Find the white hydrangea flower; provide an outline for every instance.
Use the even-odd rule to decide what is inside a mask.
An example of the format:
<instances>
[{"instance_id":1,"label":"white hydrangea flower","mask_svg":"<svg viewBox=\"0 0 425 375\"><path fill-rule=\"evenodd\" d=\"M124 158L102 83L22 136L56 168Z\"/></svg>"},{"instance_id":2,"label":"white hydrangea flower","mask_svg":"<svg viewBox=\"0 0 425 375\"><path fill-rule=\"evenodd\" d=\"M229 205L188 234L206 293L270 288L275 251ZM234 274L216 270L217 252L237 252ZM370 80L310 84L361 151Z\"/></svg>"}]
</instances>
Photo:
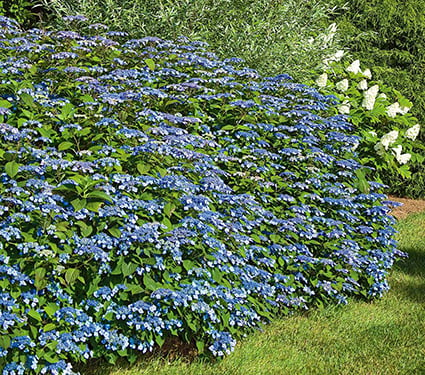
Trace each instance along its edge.
<instances>
[{"instance_id":1,"label":"white hydrangea flower","mask_svg":"<svg viewBox=\"0 0 425 375\"><path fill-rule=\"evenodd\" d=\"M388 147L396 141L398 137L399 133L397 130L394 130L390 132L381 137L381 140L380 140L386 151L388 148Z\"/></svg>"},{"instance_id":2,"label":"white hydrangea flower","mask_svg":"<svg viewBox=\"0 0 425 375\"><path fill-rule=\"evenodd\" d=\"M340 114L349 114L350 112L351 105L348 100L347 100L343 102L338 108Z\"/></svg>"},{"instance_id":3,"label":"white hydrangea flower","mask_svg":"<svg viewBox=\"0 0 425 375\"><path fill-rule=\"evenodd\" d=\"M375 101L379 90L379 86L378 85L374 85L364 92L364 98L362 104L363 107L368 110L372 110L374 107Z\"/></svg>"},{"instance_id":4,"label":"white hydrangea flower","mask_svg":"<svg viewBox=\"0 0 425 375\"><path fill-rule=\"evenodd\" d=\"M362 72L363 76L367 78L367 79L371 79L372 78L372 74L370 69L367 69Z\"/></svg>"},{"instance_id":5,"label":"white hydrangea flower","mask_svg":"<svg viewBox=\"0 0 425 375\"><path fill-rule=\"evenodd\" d=\"M341 60L345 53L345 51L343 50L338 50L333 56L334 61L338 61L337 62Z\"/></svg>"},{"instance_id":6,"label":"white hydrangea flower","mask_svg":"<svg viewBox=\"0 0 425 375\"><path fill-rule=\"evenodd\" d=\"M392 148L392 150L394 154L394 155L399 156L401 155L402 149L402 145L398 145L397 147Z\"/></svg>"},{"instance_id":7,"label":"white hydrangea flower","mask_svg":"<svg viewBox=\"0 0 425 375\"><path fill-rule=\"evenodd\" d=\"M389 117L394 118L400 111L400 106L398 102L396 102L390 105L386 108L386 111Z\"/></svg>"},{"instance_id":8,"label":"white hydrangea flower","mask_svg":"<svg viewBox=\"0 0 425 375\"><path fill-rule=\"evenodd\" d=\"M323 73L315 80L316 84L320 87L325 87L327 83L328 77L327 73Z\"/></svg>"},{"instance_id":9,"label":"white hydrangea flower","mask_svg":"<svg viewBox=\"0 0 425 375\"><path fill-rule=\"evenodd\" d=\"M380 142L378 142L374 147L374 148L377 153L377 154L381 156L385 154L385 149L382 143Z\"/></svg>"},{"instance_id":10,"label":"white hydrangea flower","mask_svg":"<svg viewBox=\"0 0 425 375\"><path fill-rule=\"evenodd\" d=\"M412 155L410 153L406 153L404 154L398 155L396 156L396 160L401 164L405 164L410 160Z\"/></svg>"},{"instance_id":11,"label":"white hydrangea flower","mask_svg":"<svg viewBox=\"0 0 425 375\"><path fill-rule=\"evenodd\" d=\"M387 99L387 95L384 93L380 93L377 98Z\"/></svg>"},{"instance_id":12,"label":"white hydrangea flower","mask_svg":"<svg viewBox=\"0 0 425 375\"><path fill-rule=\"evenodd\" d=\"M409 107L400 107L400 108L399 112L403 115L407 113L408 113L411 108Z\"/></svg>"},{"instance_id":13,"label":"white hydrangea flower","mask_svg":"<svg viewBox=\"0 0 425 375\"><path fill-rule=\"evenodd\" d=\"M342 92L346 91L348 89L349 85L348 79L344 79L336 83L335 88L336 86L336 89Z\"/></svg>"},{"instance_id":14,"label":"white hydrangea flower","mask_svg":"<svg viewBox=\"0 0 425 375\"><path fill-rule=\"evenodd\" d=\"M418 135L420 131L420 127L421 128L419 124L417 124L407 130L405 134L406 137L414 141Z\"/></svg>"},{"instance_id":15,"label":"white hydrangea flower","mask_svg":"<svg viewBox=\"0 0 425 375\"><path fill-rule=\"evenodd\" d=\"M335 54L330 56L323 60L323 62L325 65L329 65L329 63L334 62L339 62L342 58L344 56L345 52L344 50L338 50Z\"/></svg>"},{"instance_id":16,"label":"white hydrangea flower","mask_svg":"<svg viewBox=\"0 0 425 375\"><path fill-rule=\"evenodd\" d=\"M363 91L368 89L368 84L366 79L362 79L364 80L360 81L357 87L358 89Z\"/></svg>"},{"instance_id":17,"label":"white hydrangea flower","mask_svg":"<svg viewBox=\"0 0 425 375\"><path fill-rule=\"evenodd\" d=\"M351 72L355 74L357 74L361 72L360 65L360 61L358 60L356 60L350 64L347 68L347 72Z\"/></svg>"}]
</instances>

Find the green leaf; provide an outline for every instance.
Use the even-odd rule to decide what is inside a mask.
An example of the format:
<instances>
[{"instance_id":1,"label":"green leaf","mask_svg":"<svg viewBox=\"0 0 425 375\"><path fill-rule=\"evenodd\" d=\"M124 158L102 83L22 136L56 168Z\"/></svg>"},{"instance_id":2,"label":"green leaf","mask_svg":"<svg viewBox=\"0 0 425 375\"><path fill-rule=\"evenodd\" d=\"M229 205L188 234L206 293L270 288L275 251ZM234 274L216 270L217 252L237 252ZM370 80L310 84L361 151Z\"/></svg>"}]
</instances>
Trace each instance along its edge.
<instances>
[{"instance_id":1,"label":"green leaf","mask_svg":"<svg viewBox=\"0 0 425 375\"><path fill-rule=\"evenodd\" d=\"M62 107L60 115L58 115L58 118L62 120L65 120L73 115L74 111L75 112L73 104L69 103L67 103Z\"/></svg>"},{"instance_id":2,"label":"green leaf","mask_svg":"<svg viewBox=\"0 0 425 375\"><path fill-rule=\"evenodd\" d=\"M204 341L199 340L197 341L196 342L196 346L199 354L202 354L204 351L205 345Z\"/></svg>"},{"instance_id":3,"label":"green leaf","mask_svg":"<svg viewBox=\"0 0 425 375\"><path fill-rule=\"evenodd\" d=\"M84 208L86 208L90 211L94 212L98 212L98 211L100 207L103 203L104 202L98 201L87 202L86 207Z\"/></svg>"},{"instance_id":4,"label":"green leaf","mask_svg":"<svg viewBox=\"0 0 425 375\"><path fill-rule=\"evenodd\" d=\"M27 315L40 322L42 321L42 318L40 314L35 310L29 310L27 313Z\"/></svg>"},{"instance_id":5,"label":"green leaf","mask_svg":"<svg viewBox=\"0 0 425 375\"><path fill-rule=\"evenodd\" d=\"M138 164L137 165L137 169L141 175L142 175L146 174L150 169L152 167L148 164L140 163Z\"/></svg>"},{"instance_id":6,"label":"green leaf","mask_svg":"<svg viewBox=\"0 0 425 375\"><path fill-rule=\"evenodd\" d=\"M68 284L71 285L74 283L79 276L80 275L80 271L78 269L72 268L70 269L68 269L65 274L65 279Z\"/></svg>"},{"instance_id":7,"label":"green leaf","mask_svg":"<svg viewBox=\"0 0 425 375\"><path fill-rule=\"evenodd\" d=\"M0 336L0 348L7 349L10 347L11 341L9 336L7 335L4 335Z\"/></svg>"},{"instance_id":8,"label":"green leaf","mask_svg":"<svg viewBox=\"0 0 425 375\"><path fill-rule=\"evenodd\" d=\"M7 100L0 100L0 107L5 108L9 108L13 106L12 103Z\"/></svg>"},{"instance_id":9,"label":"green leaf","mask_svg":"<svg viewBox=\"0 0 425 375\"><path fill-rule=\"evenodd\" d=\"M173 204L169 202L170 203L167 203L164 207L164 212L167 217L170 217L172 213L175 209L176 208Z\"/></svg>"},{"instance_id":10,"label":"green leaf","mask_svg":"<svg viewBox=\"0 0 425 375\"><path fill-rule=\"evenodd\" d=\"M113 202L112 198L106 193L105 192L96 190L91 192L86 195L86 198L97 198L102 200L103 201Z\"/></svg>"},{"instance_id":11,"label":"green leaf","mask_svg":"<svg viewBox=\"0 0 425 375\"><path fill-rule=\"evenodd\" d=\"M74 146L74 144L70 142L66 141L65 141L60 144L59 143L58 150L59 151L63 151L69 149Z\"/></svg>"},{"instance_id":12,"label":"green leaf","mask_svg":"<svg viewBox=\"0 0 425 375\"><path fill-rule=\"evenodd\" d=\"M145 286L148 290L154 291L158 289L157 287L157 283L147 274L146 273L143 277L143 282Z\"/></svg>"},{"instance_id":13,"label":"green leaf","mask_svg":"<svg viewBox=\"0 0 425 375\"><path fill-rule=\"evenodd\" d=\"M5 166L5 172L6 172L8 176L12 178L16 176L18 172L20 164L19 164L15 161L9 161Z\"/></svg>"},{"instance_id":14,"label":"green leaf","mask_svg":"<svg viewBox=\"0 0 425 375\"><path fill-rule=\"evenodd\" d=\"M77 198L73 200L72 199L71 203L75 211L78 211L86 207L87 201L88 200L84 199Z\"/></svg>"},{"instance_id":15,"label":"green leaf","mask_svg":"<svg viewBox=\"0 0 425 375\"><path fill-rule=\"evenodd\" d=\"M356 177L357 175L357 180L355 181L355 185L361 193L367 194L370 190L370 186L366 178L365 173L361 170L363 169L359 169L355 171Z\"/></svg>"},{"instance_id":16,"label":"green leaf","mask_svg":"<svg viewBox=\"0 0 425 375\"><path fill-rule=\"evenodd\" d=\"M43 331L46 332L53 330L56 328L56 324L52 323L50 323L48 324L43 327Z\"/></svg>"},{"instance_id":17,"label":"green leaf","mask_svg":"<svg viewBox=\"0 0 425 375\"><path fill-rule=\"evenodd\" d=\"M29 106L32 106L34 102L32 96L26 93L21 93L20 96L21 99L24 103L25 104Z\"/></svg>"},{"instance_id":18,"label":"green leaf","mask_svg":"<svg viewBox=\"0 0 425 375\"><path fill-rule=\"evenodd\" d=\"M165 341L165 339L163 336L159 336L159 335L155 337L155 341L161 348L164 343Z\"/></svg>"},{"instance_id":19,"label":"green leaf","mask_svg":"<svg viewBox=\"0 0 425 375\"><path fill-rule=\"evenodd\" d=\"M155 62L151 59L146 59L144 60L149 69L153 71L155 70L155 66L156 66Z\"/></svg>"},{"instance_id":20,"label":"green leaf","mask_svg":"<svg viewBox=\"0 0 425 375\"><path fill-rule=\"evenodd\" d=\"M121 237L121 233L120 229L119 229L116 227L111 227L113 228L108 228L108 232L113 236L117 238L120 238Z\"/></svg>"},{"instance_id":21,"label":"green leaf","mask_svg":"<svg viewBox=\"0 0 425 375\"><path fill-rule=\"evenodd\" d=\"M38 290L42 289L46 284L47 286L47 282L45 279L46 271L44 268L40 267L35 270L35 280L34 284L37 290Z\"/></svg>"},{"instance_id":22,"label":"green leaf","mask_svg":"<svg viewBox=\"0 0 425 375\"><path fill-rule=\"evenodd\" d=\"M194 266L194 262L193 262L189 260L184 260L183 262L183 266L187 271L193 268Z\"/></svg>"},{"instance_id":23,"label":"green leaf","mask_svg":"<svg viewBox=\"0 0 425 375\"><path fill-rule=\"evenodd\" d=\"M44 306L44 310L49 317L52 317L59 308L59 306L54 303L49 303L48 305Z\"/></svg>"},{"instance_id":24,"label":"green leaf","mask_svg":"<svg viewBox=\"0 0 425 375\"><path fill-rule=\"evenodd\" d=\"M128 289L131 293L133 295L139 294L144 292L146 290L139 285L128 285Z\"/></svg>"},{"instance_id":25,"label":"green leaf","mask_svg":"<svg viewBox=\"0 0 425 375\"><path fill-rule=\"evenodd\" d=\"M123 263L122 266L122 272L124 276L125 277L126 277L134 273L138 267L138 265L130 262L131 263Z\"/></svg>"}]
</instances>

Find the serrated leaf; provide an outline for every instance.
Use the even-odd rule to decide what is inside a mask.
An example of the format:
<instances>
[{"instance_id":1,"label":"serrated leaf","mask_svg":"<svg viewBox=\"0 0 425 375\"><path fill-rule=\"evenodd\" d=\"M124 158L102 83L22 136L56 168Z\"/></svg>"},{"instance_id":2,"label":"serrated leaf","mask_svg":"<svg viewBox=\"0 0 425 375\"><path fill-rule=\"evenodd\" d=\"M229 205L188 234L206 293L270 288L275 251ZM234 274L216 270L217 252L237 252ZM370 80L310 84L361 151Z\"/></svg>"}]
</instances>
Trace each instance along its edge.
<instances>
[{"instance_id":1,"label":"serrated leaf","mask_svg":"<svg viewBox=\"0 0 425 375\"><path fill-rule=\"evenodd\" d=\"M111 227L113 228L108 228L108 232L113 236L117 238L120 238L121 234L120 228L119 230L117 227Z\"/></svg>"},{"instance_id":2,"label":"serrated leaf","mask_svg":"<svg viewBox=\"0 0 425 375\"><path fill-rule=\"evenodd\" d=\"M47 283L47 282L45 279L46 271L44 268L40 267L35 270L35 280L34 284L37 290L39 290L43 288Z\"/></svg>"},{"instance_id":3,"label":"serrated leaf","mask_svg":"<svg viewBox=\"0 0 425 375\"><path fill-rule=\"evenodd\" d=\"M189 260L184 260L183 262L183 266L187 271L193 268L194 264L195 263Z\"/></svg>"},{"instance_id":4,"label":"serrated leaf","mask_svg":"<svg viewBox=\"0 0 425 375\"><path fill-rule=\"evenodd\" d=\"M8 176L12 178L16 176L19 170L19 168L20 164L19 164L15 161L9 161L5 166L5 172L6 172Z\"/></svg>"},{"instance_id":5,"label":"serrated leaf","mask_svg":"<svg viewBox=\"0 0 425 375\"><path fill-rule=\"evenodd\" d=\"M145 59L145 62L148 67L151 71L154 71L156 66L155 62L151 59Z\"/></svg>"},{"instance_id":6,"label":"serrated leaf","mask_svg":"<svg viewBox=\"0 0 425 375\"><path fill-rule=\"evenodd\" d=\"M171 203L170 202L168 203L164 206L164 212L167 217L170 217L172 213L175 209L175 206Z\"/></svg>"},{"instance_id":7,"label":"serrated leaf","mask_svg":"<svg viewBox=\"0 0 425 375\"><path fill-rule=\"evenodd\" d=\"M0 348L7 349L10 347L11 341L9 336L7 335L4 335L0 336Z\"/></svg>"},{"instance_id":8,"label":"serrated leaf","mask_svg":"<svg viewBox=\"0 0 425 375\"><path fill-rule=\"evenodd\" d=\"M26 93L21 93L20 96L20 98L26 105L31 106L34 104L34 100L31 95L30 95Z\"/></svg>"},{"instance_id":9,"label":"serrated leaf","mask_svg":"<svg viewBox=\"0 0 425 375\"><path fill-rule=\"evenodd\" d=\"M46 332L53 330L56 328L56 324L52 323L50 323L48 324L43 327L43 331Z\"/></svg>"},{"instance_id":10,"label":"serrated leaf","mask_svg":"<svg viewBox=\"0 0 425 375\"><path fill-rule=\"evenodd\" d=\"M75 145L71 142L65 141L60 144L59 143L58 150L59 151L63 151L69 149Z\"/></svg>"},{"instance_id":11,"label":"serrated leaf","mask_svg":"<svg viewBox=\"0 0 425 375\"><path fill-rule=\"evenodd\" d=\"M138 265L130 262L131 263L123 263L122 266L122 274L126 277L134 273L138 267Z\"/></svg>"},{"instance_id":12,"label":"serrated leaf","mask_svg":"<svg viewBox=\"0 0 425 375\"><path fill-rule=\"evenodd\" d=\"M79 132L78 134L82 136L83 136L87 135L91 133L91 129L87 127L88 128L84 128L80 131Z\"/></svg>"},{"instance_id":13,"label":"serrated leaf","mask_svg":"<svg viewBox=\"0 0 425 375\"><path fill-rule=\"evenodd\" d=\"M40 313L35 310L29 310L27 313L27 315L40 322L42 321L42 319Z\"/></svg>"},{"instance_id":14,"label":"serrated leaf","mask_svg":"<svg viewBox=\"0 0 425 375\"><path fill-rule=\"evenodd\" d=\"M74 108L73 104L69 103L67 103L62 107L60 115L58 115L58 118L62 120L66 120L67 118L71 117L74 112Z\"/></svg>"},{"instance_id":15,"label":"serrated leaf","mask_svg":"<svg viewBox=\"0 0 425 375\"><path fill-rule=\"evenodd\" d=\"M146 288L147 289L153 291L157 290L157 283L147 274L146 273L143 277L143 282Z\"/></svg>"},{"instance_id":16,"label":"serrated leaf","mask_svg":"<svg viewBox=\"0 0 425 375\"><path fill-rule=\"evenodd\" d=\"M87 198L97 198L102 200L103 201L113 202L112 198L106 193L105 192L96 190L97 191L93 191L86 195Z\"/></svg>"},{"instance_id":17,"label":"serrated leaf","mask_svg":"<svg viewBox=\"0 0 425 375\"><path fill-rule=\"evenodd\" d=\"M199 354L202 354L204 351L205 345L204 341L199 340L197 341L196 342L196 346Z\"/></svg>"},{"instance_id":18,"label":"serrated leaf","mask_svg":"<svg viewBox=\"0 0 425 375\"><path fill-rule=\"evenodd\" d=\"M68 284L71 285L76 281L80 274L80 272L78 269L72 268L70 269L68 269L65 274L65 279Z\"/></svg>"},{"instance_id":19,"label":"serrated leaf","mask_svg":"<svg viewBox=\"0 0 425 375\"><path fill-rule=\"evenodd\" d=\"M87 202L86 199L83 199L77 198L73 200L72 199L71 203L75 211L78 211L86 207Z\"/></svg>"},{"instance_id":20,"label":"serrated leaf","mask_svg":"<svg viewBox=\"0 0 425 375\"><path fill-rule=\"evenodd\" d=\"M163 343L164 345L165 339L165 338L161 336L159 336L159 335L155 337L155 341L158 346L162 347Z\"/></svg>"},{"instance_id":21,"label":"serrated leaf","mask_svg":"<svg viewBox=\"0 0 425 375\"><path fill-rule=\"evenodd\" d=\"M93 202L87 202L86 206L84 207L86 208L90 211L94 212L98 212L100 207L100 206L104 203L100 201L97 201Z\"/></svg>"},{"instance_id":22,"label":"serrated leaf","mask_svg":"<svg viewBox=\"0 0 425 375\"><path fill-rule=\"evenodd\" d=\"M150 169L152 167L148 164L142 163L140 163L136 165L137 169L141 175L142 175L146 174Z\"/></svg>"}]
</instances>

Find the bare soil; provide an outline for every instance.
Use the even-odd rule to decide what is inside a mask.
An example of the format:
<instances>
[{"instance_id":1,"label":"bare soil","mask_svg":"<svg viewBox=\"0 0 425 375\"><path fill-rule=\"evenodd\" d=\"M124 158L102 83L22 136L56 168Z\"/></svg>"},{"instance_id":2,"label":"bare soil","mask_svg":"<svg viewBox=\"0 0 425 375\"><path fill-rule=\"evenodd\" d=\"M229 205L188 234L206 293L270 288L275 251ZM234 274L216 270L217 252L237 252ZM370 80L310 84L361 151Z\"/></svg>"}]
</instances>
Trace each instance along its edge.
<instances>
[{"instance_id":1,"label":"bare soil","mask_svg":"<svg viewBox=\"0 0 425 375\"><path fill-rule=\"evenodd\" d=\"M391 213L397 220L403 219L409 215L409 214L421 212L425 211L425 200L417 200L405 198L400 198L392 196L387 197L389 200L399 202L403 204L402 206L393 208Z\"/></svg>"}]
</instances>

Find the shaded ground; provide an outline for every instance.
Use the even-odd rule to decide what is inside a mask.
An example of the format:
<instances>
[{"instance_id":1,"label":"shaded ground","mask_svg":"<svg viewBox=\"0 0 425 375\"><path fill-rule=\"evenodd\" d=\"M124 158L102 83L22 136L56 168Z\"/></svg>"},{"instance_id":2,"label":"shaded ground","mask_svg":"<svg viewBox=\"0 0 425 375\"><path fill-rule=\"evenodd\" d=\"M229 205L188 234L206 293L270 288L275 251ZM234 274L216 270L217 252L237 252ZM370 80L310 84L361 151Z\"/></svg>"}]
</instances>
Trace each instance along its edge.
<instances>
[{"instance_id":1,"label":"shaded ground","mask_svg":"<svg viewBox=\"0 0 425 375\"><path fill-rule=\"evenodd\" d=\"M410 214L425 211L425 200L418 200L403 198L393 197L395 196L388 196L389 200L399 202L404 204L399 207L394 208L391 213L398 220L406 218Z\"/></svg>"}]
</instances>

